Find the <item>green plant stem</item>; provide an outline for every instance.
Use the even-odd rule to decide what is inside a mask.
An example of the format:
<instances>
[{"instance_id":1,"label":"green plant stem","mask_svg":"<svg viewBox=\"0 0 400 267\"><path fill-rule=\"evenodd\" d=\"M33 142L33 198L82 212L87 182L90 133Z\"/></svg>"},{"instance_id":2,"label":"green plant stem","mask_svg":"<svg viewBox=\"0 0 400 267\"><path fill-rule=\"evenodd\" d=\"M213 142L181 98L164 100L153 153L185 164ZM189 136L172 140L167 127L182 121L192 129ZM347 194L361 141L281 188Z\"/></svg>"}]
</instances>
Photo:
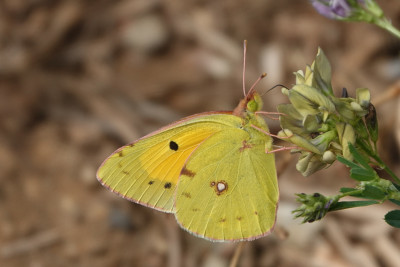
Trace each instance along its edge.
<instances>
[{"instance_id":1,"label":"green plant stem","mask_svg":"<svg viewBox=\"0 0 400 267\"><path fill-rule=\"evenodd\" d=\"M372 154L371 156L374 158L383 169L384 170L388 173L397 184L400 184L400 180L390 168L383 162L377 154Z\"/></svg>"},{"instance_id":2,"label":"green plant stem","mask_svg":"<svg viewBox=\"0 0 400 267\"><path fill-rule=\"evenodd\" d=\"M376 25L386 30L391 33L395 36L400 39L400 31L392 25L390 21L386 18L380 18L382 19L378 19L373 22Z\"/></svg>"},{"instance_id":3,"label":"green plant stem","mask_svg":"<svg viewBox=\"0 0 400 267\"><path fill-rule=\"evenodd\" d=\"M376 151L371 151L371 150L365 143L361 142L357 142L358 145L369 155L377 162L379 166L384 169L386 173L388 173L395 182L400 185L400 180L395 174L380 158Z\"/></svg>"},{"instance_id":4,"label":"green plant stem","mask_svg":"<svg viewBox=\"0 0 400 267\"><path fill-rule=\"evenodd\" d=\"M335 198L340 199L346 196L353 196L359 194L361 194L362 193L364 189L358 189L360 190L349 191L351 192L342 193L338 195L337 194Z\"/></svg>"}]
</instances>

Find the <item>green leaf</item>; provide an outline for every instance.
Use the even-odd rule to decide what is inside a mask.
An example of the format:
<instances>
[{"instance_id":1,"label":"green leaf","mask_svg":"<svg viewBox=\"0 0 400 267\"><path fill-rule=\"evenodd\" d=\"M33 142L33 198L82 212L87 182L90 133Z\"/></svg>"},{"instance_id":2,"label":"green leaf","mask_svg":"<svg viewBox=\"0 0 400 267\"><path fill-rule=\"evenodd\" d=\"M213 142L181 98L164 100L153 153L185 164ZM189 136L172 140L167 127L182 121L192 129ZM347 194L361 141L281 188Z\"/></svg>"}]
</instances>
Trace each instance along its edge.
<instances>
[{"instance_id":1,"label":"green leaf","mask_svg":"<svg viewBox=\"0 0 400 267\"><path fill-rule=\"evenodd\" d=\"M343 193L353 192L354 191L358 191L358 189L352 188L347 188L343 187L345 188L340 188L340 192Z\"/></svg>"},{"instance_id":2,"label":"green leaf","mask_svg":"<svg viewBox=\"0 0 400 267\"><path fill-rule=\"evenodd\" d=\"M364 190L363 191L360 195L360 197L366 198L369 199L383 200L386 196L385 192L380 189L380 188L370 185L366 185Z\"/></svg>"},{"instance_id":3,"label":"green leaf","mask_svg":"<svg viewBox=\"0 0 400 267\"><path fill-rule=\"evenodd\" d=\"M385 216L385 221L390 225L397 228L400 228L400 210L395 210L388 212Z\"/></svg>"},{"instance_id":4,"label":"green leaf","mask_svg":"<svg viewBox=\"0 0 400 267\"><path fill-rule=\"evenodd\" d=\"M392 183L396 188L399 192L400 190L400 185L397 184L393 182Z\"/></svg>"},{"instance_id":5,"label":"green leaf","mask_svg":"<svg viewBox=\"0 0 400 267\"><path fill-rule=\"evenodd\" d=\"M340 210L357 207L367 206L380 203L378 201L370 200L368 201L344 201L338 202L330 207L329 211L333 211Z\"/></svg>"},{"instance_id":6,"label":"green leaf","mask_svg":"<svg viewBox=\"0 0 400 267\"><path fill-rule=\"evenodd\" d=\"M359 167L355 168L352 168L350 172L350 176L354 179L358 181L370 181L376 178L376 177L375 173L370 171L370 170L363 169Z\"/></svg>"},{"instance_id":7,"label":"green leaf","mask_svg":"<svg viewBox=\"0 0 400 267\"><path fill-rule=\"evenodd\" d=\"M371 167L365 159L357 150L354 146L353 144L349 143L349 148L351 153L356 161L361 164L364 168L368 170L373 171L372 167Z\"/></svg>"},{"instance_id":8,"label":"green leaf","mask_svg":"<svg viewBox=\"0 0 400 267\"><path fill-rule=\"evenodd\" d=\"M391 202L395 204L400 206L400 201L398 200L393 199L389 199Z\"/></svg>"},{"instance_id":9,"label":"green leaf","mask_svg":"<svg viewBox=\"0 0 400 267\"><path fill-rule=\"evenodd\" d=\"M337 160L340 162L351 168L361 168L358 165L346 159L341 156L339 156L338 155Z\"/></svg>"},{"instance_id":10,"label":"green leaf","mask_svg":"<svg viewBox=\"0 0 400 267\"><path fill-rule=\"evenodd\" d=\"M393 199L389 199L391 202L395 204L400 206L400 200ZM396 191L400 191L400 185L396 184L397 183L392 182L393 186L398 190Z\"/></svg>"}]
</instances>

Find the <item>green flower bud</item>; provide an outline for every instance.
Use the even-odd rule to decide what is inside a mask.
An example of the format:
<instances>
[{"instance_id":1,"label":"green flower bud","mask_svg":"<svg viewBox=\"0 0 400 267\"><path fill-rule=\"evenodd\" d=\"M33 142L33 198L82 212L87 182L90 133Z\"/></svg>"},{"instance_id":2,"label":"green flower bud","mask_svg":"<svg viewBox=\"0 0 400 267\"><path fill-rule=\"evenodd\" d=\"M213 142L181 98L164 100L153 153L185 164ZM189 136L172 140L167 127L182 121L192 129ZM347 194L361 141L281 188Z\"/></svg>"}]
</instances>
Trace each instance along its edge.
<instances>
[{"instance_id":1,"label":"green flower bud","mask_svg":"<svg viewBox=\"0 0 400 267\"><path fill-rule=\"evenodd\" d=\"M310 223L323 218L329 210L333 203L336 202L334 199L324 196L318 193L314 193L313 195L308 195L303 193L301 194L296 194L297 196L296 201L302 204L299 208L293 211L295 214L295 218L303 217L303 223L308 222Z\"/></svg>"},{"instance_id":2,"label":"green flower bud","mask_svg":"<svg viewBox=\"0 0 400 267\"><path fill-rule=\"evenodd\" d=\"M314 155L311 153L302 153L302 154L298 161L296 165L296 169L301 173L303 174L307 169L312 156Z\"/></svg>"},{"instance_id":3,"label":"green flower bud","mask_svg":"<svg viewBox=\"0 0 400 267\"><path fill-rule=\"evenodd\" d=\"M308 152L302 152L302 153L296 165L296 169L304 176L308 176L314 173L319 170L323 169L327 164L326 163L322 161L322 159L320 155Z\"/></svg>"},{"instance_id":4,"label":"green flower bud","mask_svg":"<svg viewBox=\"0 0 400 267\"><path fill-rule=\"evenodd\" d=\"M292 143L306 150L313 152L317 154L321 154L321 152L317 147L312 144L306 139L298 135L293 133L291 130L287 129L284 129L279 132L278 133L278 137L285 138L286 141L286 138Z\"/></svg>"},{"instance_id":5,"label":"green flower bud","mask_svg":"<svg viewBox=\"0 0 400 267\"><path fill-rule=\"evenodd\" d=\"M289 92L291 91L286 88L282 88L281 90L282 94L287 95L285 96L289 96Z\"/></svg>"},{"instance_id":6,"label":"green flower bud","mask_svg":"<svg viewBox=\"0 0 400 267\"><path fill-rule=\"evenodd\" d=\"M289 99L298 112L304 116L308 114L312 114L314 115L319 113L323 110L332 113L335 111L335 107L331 100L321 93L321 92L314 88L306 85L295 85L291 91L290 89L289 95Z\"/></svg>"},{"instance_id":7,"label":"green flower bud","mask_svg":"<svg viewBox=\"0 0 400 267\"><path fill-rule=\"evenodd\" d=\"M368 89L366 88L360 88L356 89L356 100L359 105L365 109L369 108L370 102L370 93Z\"/></svg>"},{"instance_id":8,"label":"green flower bud","mask_svg":"<svg viewBox=\"0 0 400 267\"><path fill-rule=\"evenodd\" d=\"M304 85L312 86L314 78L314 72L312 67L308 66L306 66L306 72L304 76L305 80Z\"/></svg>"},{"instance_id":9,"label":"green flower bud","mask_svg":"<svg viewBox=\"0 0 400 267\"><path fill-rule=\"evenodd\" d=\"M343 98L339 99L336 99L335 104L337 112L338 110L339 115L343 117L343 120L348 121L353 121L356 117L356 115L351 107L349 100L352 100L349 98Z\"/></svg>"},{"instance_id":10,"label":"green flower bud","mask_svg":"<svg viewBox=\"0 0 400 267\"><path fill-rule=\"evenodd\" d=\"M322 157L322 159L325 163L330 164L331 164L336 160L336 156L332 151L328 150L326 151L325 151Z\"/></svg>"},{"instance_id":11,"label":"green flower bud","mask_svg":"<svg viewBox=\"0 0 400 267\"><path fill-rule=\"evenodd\" d=\"M316 58L311 67L314 71L314 77L312 85L317 88L321 90L325 95L329 95L333 96L333 93L331 83L331 68L330 64L323 51L319 48L318 47L318 52Z\"/></svg>"},{"instance_id":12,"label":"green flower bud","mask_svg":"<svg viewBox=\"0 0 400 267\"><path fill-rule=\"evenodd\" d=\"M356 102L351 102L350 105L352 110L360 112L364 111L363 110L363 109L360 104L359 104Z\"/></svg>"},{"instance_id":13,"label":"green flower bud","mask_svg":"<svg viewBox=\"0 0 400 267\"><path fill-rule=\"evenodd\" d=\"M336 131L334 130L330 130L332 131L329 131L319 135L315 138L310 140L310 143L317 147L322 153L327 149L333 139L337 137Z\"/></svg>"},{"instance_id":14,"label":"green flower bud","mask_svg":"<svg viewBox=\"0 0 400 267\"><path fill-rule=\"evenodd\" d=\"M294 73L296 78L296 84L305 84L305 79L304 74L302 70L300 70Z\"/></svg>"},{"instance_id":15,"label":"green flower bud","mask_svg":"<svg viewBox=\"0 0 400 267\"><path fill-rule=\"evenodd\" d=\"M279 104L277 108L280 113L283 113L287 115L279 117L282 118L287 117L292 118L299 121L302 121L303 119L302 115L296 110L292 104Z\"/></svg>"},{"instance_id":16,"label":"green flower bud","mask_svg":"<svg viewBox=\"0 0 400 267\"><path fill-rule=\"evenodd\" d=\"M314 115L308 115L304 118L303 123L303 125L306 131L311 132L316 132L320 127L320 119L318 119L318 117Z\"/></svg>"},{"instance_id":17,"label":"green flower bud","mask_svg":"<svg viewBox=\"0 0 400 267\"><path fill-rule=\"evenodd\" d=\"M342 122L338 123L336 125L336 130L338 134L339 142L342 143L343 136L345 127L346 124Z\"/></svg>"},{"instance_id":18,"label":"green flower bud","mask_svg":"<svg viewBox=\"0 0 400 267\"><path fill-rule=\"evenodd\" d=\"M350 151L349 146L348 144L350 143L354 145L356 140L356 136L354 130L354 129L350 124L346 124L343 133L341 142L343 151L342 150L343 156L344 158L351 161L353 160L353 157Z\"/></svg>"},{"instance_id":19,"label":"green flower bud","mask_svg":"<svg viewBox=\"0 0 400 267\"><path fill-rule=\"evenodd\" d=\"M302 123L303 117L296 110L291 104L282 104L277 106L277 108L279 112L285 114L284 116L280 116L280 120L281 128L284 129L289 129L294 133L298 134L299 135L304 135L308 134L306 133Z\"/></svg>"}]
</instances>

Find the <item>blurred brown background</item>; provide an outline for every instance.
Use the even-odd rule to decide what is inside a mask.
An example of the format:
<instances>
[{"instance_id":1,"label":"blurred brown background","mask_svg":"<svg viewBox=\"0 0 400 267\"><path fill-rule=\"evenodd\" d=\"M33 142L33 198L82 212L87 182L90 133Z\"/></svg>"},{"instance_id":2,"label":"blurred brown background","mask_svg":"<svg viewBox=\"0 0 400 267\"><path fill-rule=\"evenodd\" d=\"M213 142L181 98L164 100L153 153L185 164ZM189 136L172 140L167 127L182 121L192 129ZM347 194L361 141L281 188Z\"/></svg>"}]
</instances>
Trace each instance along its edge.
<instances>
[{"instance_id":1,"label":"blurred brown background","mask_svg":"<svg viewBox=\"0 0 400 267\"><path fill-rule=\"evenodd\" d=\"M290 86L294 83L293 72L311 63L319 46L325 51L333 66L333 85L338 95L345 86L353 97L356 87L369 87L376 104L380 123L380 150L387 163L399 174L400 114L400 101L393 92L398 92L400 77L399 40L372 25L331 21L318 15L307 1L240 0L234 1L87 0L83 1L17 0L1 0L0 5L0 266L227 266L237 244L212 243L192 236L177 226L174 217L123 200L102 187L95 178L96 169L107 156L120 146L181 117L204 111L233 109L242 96L242 41L248 39L247 86L251 85L261 72L267 72L268 76L257 87L262 92L278 83ZM294 192L335 194L340 187L353 185L345 167L339 164L305 179L295 169L296 157L284 152L277 154L281 199L276 230L273 235L245 244L238 266L400 266L400 232L387 225L382 219L385 213L394 207L388 203L329 214L323 221L302 225L292 218L291 211L295 209ZM400 1L379 1L382 7L395 26L400 27ZM275 111L275 105L286 101L278 88L264 96L266 111ZM273 134L280 129L275 121L269 121Z\"/></svg>"}]
</instances>

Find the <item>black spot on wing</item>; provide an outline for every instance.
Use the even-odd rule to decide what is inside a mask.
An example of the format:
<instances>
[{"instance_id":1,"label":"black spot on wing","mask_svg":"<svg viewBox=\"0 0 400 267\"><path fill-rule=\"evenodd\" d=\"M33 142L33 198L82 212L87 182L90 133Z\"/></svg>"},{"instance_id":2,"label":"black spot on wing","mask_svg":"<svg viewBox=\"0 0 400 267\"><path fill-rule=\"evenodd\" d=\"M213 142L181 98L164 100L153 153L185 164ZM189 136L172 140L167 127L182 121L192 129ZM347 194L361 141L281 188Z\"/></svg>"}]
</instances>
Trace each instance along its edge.
<instances>
[{"instance_id":1,"label":"black spot on wing","mask_svg":"<svg viewBox=\"0 0 400 267\"><path fill-rule=\"evenodd\" d=\"M167 189L171 188L172 184L169 182L168 182L164 184L164 188Z\"/></svg>"},{"instance_id":2,"label":"black spot on wing","mask_svg":"<svg viewBox=\"0 0 400 267\"><path fill-rule=\"evenodd\" d=\"M169 146L171 150L177 151L179 148L178 144L176 142L172 141L170 141Z\"/></svg>"}]
</instances>

